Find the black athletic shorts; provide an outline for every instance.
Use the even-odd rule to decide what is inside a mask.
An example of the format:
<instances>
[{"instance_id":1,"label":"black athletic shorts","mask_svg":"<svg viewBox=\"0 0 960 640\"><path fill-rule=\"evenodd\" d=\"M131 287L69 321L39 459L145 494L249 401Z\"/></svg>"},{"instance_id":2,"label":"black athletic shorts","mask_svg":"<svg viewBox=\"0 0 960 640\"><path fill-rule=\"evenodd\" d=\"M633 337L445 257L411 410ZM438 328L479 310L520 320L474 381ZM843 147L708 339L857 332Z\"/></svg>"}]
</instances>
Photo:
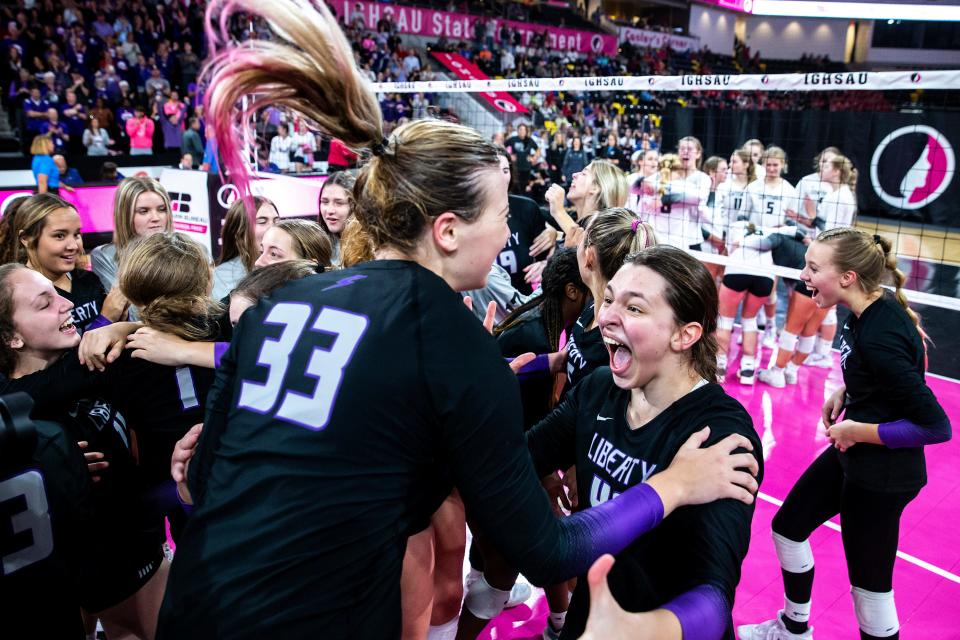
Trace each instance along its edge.
<instances>
[{"instance_id":1,"label":"black athletic shorts","mask_svg":"<svg viewBox=\"0 0 960 640\"><path fill-rule=\"evenodd\" d=\"M754 296L764 298L768 297L773 290L774 282L770 277L746 274L728 274L723 277L722 282L724 286L739 293L745 291Z\"/></svg>"},{"instance_id":2,"label":"black athletic shorts","mask_svg":"<svg viewBox=\"0 0 960 640\"><path fill-rule=\"evenodd\" d=\"M797 280L794 285L794 291L804 296L812 298L812 292L807 288L802 280Z\"/></svg>"},{"instance_id":3,"label":"black athletic shorts","mask_svg":"<svg viewBox=\"0 0 960 640\"><path fill-rule=\"evenodd\" d=\"M104 560L86 582L86 587L81 599L81 605L87 612L96 613L119 604L140 590L153 576L160 567L164 558L163 545L163 537L158 537L155 532L144 532L139 535L133 535L119 547L115 545L100 555Z\"/></svg>"}]
</instances>

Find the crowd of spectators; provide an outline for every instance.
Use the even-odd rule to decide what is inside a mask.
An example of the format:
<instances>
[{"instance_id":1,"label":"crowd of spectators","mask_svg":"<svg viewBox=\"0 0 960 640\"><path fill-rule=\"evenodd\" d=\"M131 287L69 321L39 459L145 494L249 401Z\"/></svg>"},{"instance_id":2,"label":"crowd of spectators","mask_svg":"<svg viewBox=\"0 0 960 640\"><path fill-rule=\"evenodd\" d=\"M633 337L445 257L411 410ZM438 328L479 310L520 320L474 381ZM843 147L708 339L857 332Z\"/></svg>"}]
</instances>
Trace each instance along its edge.
<instances>
[{"instance_id":1,"label":"crowd of spectators","mask_svg":"<svg viewBox=\"0 0 960 640\"><path fill-rule=\"evenodd\" d=\"M3 58L0 74L5 90L2 96L11 126L19 135L22 149L28 152L36 136L50 136L56 154L69 157L149 154L165 151L177 154L186 142L197 166L203 159L204 140L202 98L196 82L204 53L202 38L204 2L176 3L106 0L87 0L83 2L44 0L0 8L0 30L4 32L0 54Z\"/></svg>"}]
</instances>

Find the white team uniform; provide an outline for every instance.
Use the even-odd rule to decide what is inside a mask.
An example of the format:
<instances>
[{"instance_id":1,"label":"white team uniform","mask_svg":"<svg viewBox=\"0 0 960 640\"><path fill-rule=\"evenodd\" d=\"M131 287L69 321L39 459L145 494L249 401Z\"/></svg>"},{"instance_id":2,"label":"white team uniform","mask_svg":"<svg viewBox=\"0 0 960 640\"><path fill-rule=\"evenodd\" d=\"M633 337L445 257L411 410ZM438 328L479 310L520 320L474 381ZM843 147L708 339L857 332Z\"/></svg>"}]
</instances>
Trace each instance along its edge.
<instances>
[{"instance_id":1,"label":"white team uniform","mask_svg":"<svg viewBox=\"0 0 960 640\"><path fill-rule=\"evenodd\" d=\"M778 186L767 185L763 179L758 179L747 187L741 217L754 223L758 227L769 228L782 226L787 219L786 214L787 210L799 211L800 206L796 189L787 180L781 179Z\"/></svg>"},{"instance_id":2,"label":"white team uniform","mask_svg":"<svg viewBox=\"0 0 960 640\"><path fill-rule=\"evenodd\" d=\"M823 231L839 227L851 226L857 209L855 198L848 185L841 185L837 190L829 193L821 200L817 210L818 225L822 224Z\"/></svg>"},{"instance_id":3,"label":"white team uniform","mask_svg":"<svg viewBox=\"0 0 960 640\"><path fill-rule=\"evenodd\" d=\"M803 177L797 184L796 188L798 193L799 207L798 212L802 214L804 217L808 217L808 213L805 207L805 201L808 197L813 203L815 212L823 200L832 190L831 186L822 180L819 173L816 172ZM800 225L809 235L816 235L817 229L802 224Z\"/></svg>"},{"instance_id":4,"label":"white team uniform","mask_svg":"<svg viewBox=\"0 0 960 640\"><path fill-rule=\"evenodd\" d=\"M659 185L660 172L656 172L644 178L640 172L630 174L627 178L629 190L627 202L627 208L634 212L643 222L650 222L656 211L656 202ZM644 193L645 189L650 193Z\"/></svg>"},{"instance_id":5,"label":"white team uniform","mask_svg":"<svg viewBox=\"0 0 960 640\"><path fill-rule=\"evenodd\" d=\"M743 209L747 185L740 187L728 180L719 185L716 192L712 215L713 224L710 230L712 235L725 239L729 234L731 225L738 220Z\"/></svg>"},{"instance_id":6,"label":"white team uniform","mask_svg":"<svg viewBox=\"0 0 960 640\"><path fill-rule=\"evenodd\" d=\"M728 255L732 261L745 263L746 266L730 264L725 267L725 275L743 274L770 278L770 272L768 268L774 265L772 254L769 247L765 243L752 241L765 237L771 233L776 232L776 229L755 226L755 232L751 235L748 228L751 223L745 220L740 220L731 224L727 238L727 245Z\"/></svg>"},{"instance_id":7,"label":"white team uniform","mask_svg":"<svg viewBox=\"0 0 960 640\"><path fill-rule=\"evenodd\" d=\"M661 199L663 203L660 209L654 213L651 222L654 228L658 242L685 249L703 242L701 227L711 228L710 213L707 209L706 204L710 192L711 180L708 175L700 171L696 171L684 179L676 179L669 182ZM670 199L669 204L663 199Z\"/></svg>"}]
</instances>

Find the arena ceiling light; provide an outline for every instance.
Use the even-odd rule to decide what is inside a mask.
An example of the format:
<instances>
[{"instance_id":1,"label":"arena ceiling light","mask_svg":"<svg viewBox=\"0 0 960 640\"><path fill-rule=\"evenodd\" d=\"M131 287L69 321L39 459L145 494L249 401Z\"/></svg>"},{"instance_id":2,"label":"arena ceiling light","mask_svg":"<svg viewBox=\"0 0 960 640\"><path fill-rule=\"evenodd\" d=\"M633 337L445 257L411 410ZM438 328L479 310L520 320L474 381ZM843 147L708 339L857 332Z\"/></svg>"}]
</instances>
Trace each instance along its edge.
<instances>
[{"instance_id":1,"label":"arena ceiling light","mask_svg":"<svg viewBox=\"0 0 960 640\"><path fill-rule=\"evenodd\" d=\"M915 4L875 2L846 2L789 0L745 0L743 10L753 14L769 16L879 20L951 21L960 21L960 6L933 3Z\"/></svg>"}]
</instances>

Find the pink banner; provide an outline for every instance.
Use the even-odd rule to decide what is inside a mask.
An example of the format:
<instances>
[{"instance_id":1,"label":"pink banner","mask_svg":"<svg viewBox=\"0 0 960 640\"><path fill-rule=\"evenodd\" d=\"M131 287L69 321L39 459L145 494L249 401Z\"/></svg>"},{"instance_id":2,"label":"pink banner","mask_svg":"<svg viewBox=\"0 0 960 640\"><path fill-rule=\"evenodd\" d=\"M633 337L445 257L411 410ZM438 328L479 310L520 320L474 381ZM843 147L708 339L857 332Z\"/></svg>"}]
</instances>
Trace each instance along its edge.
<instances>
[{"instance_id":1,"label":"pink banner","mask_svg":"<svg viewBox=\"0 0 960 640\"><path fill-rule=\"evenodd\" d=\"M691 50L700 49L699 38L674 35L675 34L625 27L620 27L619 32L619 41L628 42L635 47L658 48L667 47L677 52L683 53Z\"/></svg>"},{"instance_id":2,"label":"pink banner","mask_svg":"<svg viewBox=\"0 0 960 640\"><path fill-rule=\"evenodd\" d=\"M730 10L748 13L752 13L753 9L753 0L696 0L703 4L707 4Z\"/></svg>"},{"instance_id":3,"label":"pink banner","mask_svg":"<svg viewBox=\"0 0 960 640\"><path fill-rule=\"evenodd\" d=\"M478 67L459 54L434 52L433 55L448 69L456 74L458 78L465 80L484 80L489 79ZM508 113L528 113L527 109L511 95L505 92L492 91L479 93L498 111Z\"/></svg>"},{"instance_id":4,"label":"pink banner","mask_svg":"<svg viewBox=\"0 0 960 640\"><path fill-rule=\"evenodd\" d=\"M339 16L347 24L362 17L366 29L374 30L378 21L386 14L391 14L399 33L435 37L445 36L451 40L474 40L473 26L480 16L434 10L416 7L385 4L363 0L342 0L335 5ZM539 26L516 21L493 19L497 41L500 28L504 24L521 33L523 43L526 47L534 36L547 32L546 45L550 49L599 54L616 55L618 48L617 38L612 35L552 26Z\"/></svg>"}]
</instances>

